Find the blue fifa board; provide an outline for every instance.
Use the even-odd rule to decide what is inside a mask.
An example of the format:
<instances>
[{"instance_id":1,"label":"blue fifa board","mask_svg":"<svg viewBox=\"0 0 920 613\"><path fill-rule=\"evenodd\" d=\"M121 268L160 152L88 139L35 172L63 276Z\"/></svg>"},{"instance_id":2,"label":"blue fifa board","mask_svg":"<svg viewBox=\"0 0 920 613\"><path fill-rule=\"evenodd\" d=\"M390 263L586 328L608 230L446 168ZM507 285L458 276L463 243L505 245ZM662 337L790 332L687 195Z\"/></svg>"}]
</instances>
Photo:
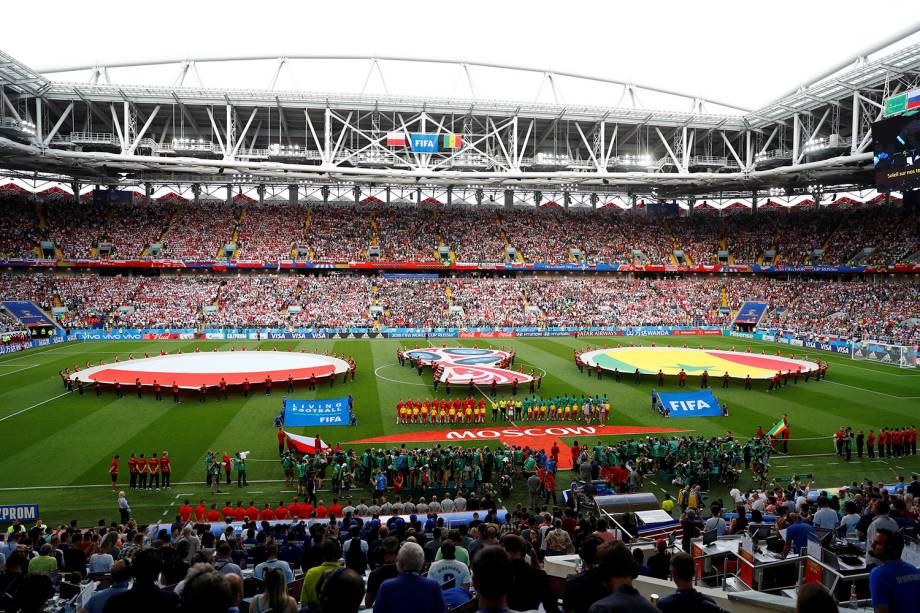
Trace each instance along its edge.
<instances>
[{"instance_id":1,"label":"blue fifa board","mask_svg":"<svg viewBox=\"0 0 920 613\"><path fill-rule=\"evenodd\" d=\"M9 523L15 519L25 522L33 522L39 518L39 508L37 504L19 504L17 505L0 505L0 523Z\"/></svg>"},{"instance_id":2,"label":"blue fifa board","mask_svg":"<svg viewBox=\"0 0 920 613\"><path fill-rule=\"evenodd\" d=\"M722 416L722 408L712 392L708 391L671 393L667 392L658 393L658 400L672 418L714 416Z\"/></svg>"},{"instance_id":3,"label":"blue fifa board","mask_svg":"<svg viewBox=\"0 0 920 613\"><path fill-rule=\"evenodd\" d=\"M750 324L754 325L758 324L764 315L769 303L765 302L745 301L739 309L736 315L733 323Z\"/></svg>"},{"instance_id":4,"label":"blue fifa board","mask_svg":"<svg viewBox=\"0 0 920 613\"><path fill-rule=\"evenodd\" d=\"M350 422L348 398L332 398L334 399L311 400L284 400L284 423L286 427L295 426L347 426Z\"/></svg>"},{"instance_id":5,"label":"blue fifa board","mask_svg":"<svg viewBox=\"0 0 920 613\"><path fill-rule=\"evenodd\" d=\"M438 153L438 142L437 134L431 133L410 133L410 151L417 153Z\"/></svg>"}]
</instances>

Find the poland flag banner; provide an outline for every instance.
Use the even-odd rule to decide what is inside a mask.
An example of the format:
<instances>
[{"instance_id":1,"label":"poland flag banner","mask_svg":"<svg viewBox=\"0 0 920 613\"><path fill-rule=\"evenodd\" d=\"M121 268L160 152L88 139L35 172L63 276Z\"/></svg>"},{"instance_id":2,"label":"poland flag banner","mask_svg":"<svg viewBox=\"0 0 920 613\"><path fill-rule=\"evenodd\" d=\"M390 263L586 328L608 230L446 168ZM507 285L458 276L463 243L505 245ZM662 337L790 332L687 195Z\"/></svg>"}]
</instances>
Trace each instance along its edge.
<instances>
[{"instance_id":1,"label":"poland flag banner","mask_svg":"<svg viewBox=\"0 0 920 613\"><path fill-rule=\"evenodd\" d=\"M406 143L406 137L404 132L393 131L387 133L387 146L400 146L404 147Z\"/></svg>"},{"instance_id":2,"label":"poland flag banner","mask_svg":"<svg viewBox=\"0 0 920 613\"><path fill-rule=\"evenodd\" d=\"M289 432L285 431L286 437L291 440L296 450L302 453L309 454L313 454L317 453L315 445L316 437L307 437L293 434ZM320 440L320 446L322 450L326 450L330 448L324 441Z\"/></svg>"}]
</instances>

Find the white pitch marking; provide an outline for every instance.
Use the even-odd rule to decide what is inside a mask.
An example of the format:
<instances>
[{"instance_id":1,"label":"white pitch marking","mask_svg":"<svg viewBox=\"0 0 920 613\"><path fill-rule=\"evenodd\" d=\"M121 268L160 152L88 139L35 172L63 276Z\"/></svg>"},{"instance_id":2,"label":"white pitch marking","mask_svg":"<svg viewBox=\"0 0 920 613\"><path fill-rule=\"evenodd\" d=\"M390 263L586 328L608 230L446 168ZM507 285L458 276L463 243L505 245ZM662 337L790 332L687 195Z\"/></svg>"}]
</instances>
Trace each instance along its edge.
<instances>
[{"instance_id":1,"label":"white pitch marking","mask_svg":"<svg viewBox=\"0 0 920 613\"><path fill-rule=\"evenodd\" d=\"M39 366L38 364L32 364L12 371L1 374L0 373L0 377L7 376L13 374L32 368Z\"/></svg>"},{"instance_id":2,"label":"white pitch marking","mask_svg":"<svg viewBox=\"0 0 920 613\"><path fill-rule=\"evenodd\" d=\"M824 380L824 382L856 389L867 392L885 396L890 398L904 400L911 400L920 399L920 396L898 396L885 393L860 387L834 381L830 381Z\"/></svg>"},{"instance_id":3,"label":"white pitch marking","mask_svg":"<svg viewBox=\"0 0 920 613\"><path fill-rule=\"evenodd\" d=\"M0 418L0 423L18 415L25 412L42 405L70 394L72 392L65 392L56 396L11 414Z\"/></svg>"}]
</instances>

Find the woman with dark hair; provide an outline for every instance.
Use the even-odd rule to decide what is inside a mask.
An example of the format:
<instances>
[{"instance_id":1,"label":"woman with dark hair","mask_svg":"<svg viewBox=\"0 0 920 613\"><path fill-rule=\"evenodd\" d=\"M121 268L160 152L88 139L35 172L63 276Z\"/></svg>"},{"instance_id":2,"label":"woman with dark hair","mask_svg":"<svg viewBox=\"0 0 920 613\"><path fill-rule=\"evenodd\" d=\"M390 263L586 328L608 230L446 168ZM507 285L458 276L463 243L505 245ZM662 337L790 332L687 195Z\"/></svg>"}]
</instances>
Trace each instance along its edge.
<instances>
[{"instance_id":1,"label":"woman with dark hair","mask_svg":"<svg viewBox=\"0 0 920 613\"><path fill-rule=\"evenodd\" d=\"M748 526L747 513L744 505L739 503L736 507L736 517L732 518L729 528L729 534L733 535L736 534L742 534L746 531Z\"/></svg>"}]
</instances>

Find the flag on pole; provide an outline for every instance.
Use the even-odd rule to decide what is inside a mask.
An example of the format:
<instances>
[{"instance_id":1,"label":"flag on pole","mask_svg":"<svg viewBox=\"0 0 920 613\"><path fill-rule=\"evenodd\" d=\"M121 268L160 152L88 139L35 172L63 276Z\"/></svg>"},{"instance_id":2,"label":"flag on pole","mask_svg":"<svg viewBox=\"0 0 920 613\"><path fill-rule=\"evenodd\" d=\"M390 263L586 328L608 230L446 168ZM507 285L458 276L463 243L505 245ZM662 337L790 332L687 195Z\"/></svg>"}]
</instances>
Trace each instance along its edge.
<instances>
[{"instance_id":1,"label":"flag on pole","mask_svg":"<svg viewBox=\"0 0 920 613\"><path fill-rule=\"evenodd\" d=\"M784 431L788 428L788 427L784 419L780 419L767 433L767 436L776 437L780 435Z\"/></svg>"},{"instance_id":2,"label":"flag on pole","mask_svg":"<svg viewBox=\"0 0 920 613\"><path fill-rule=\"evenodd\" d=\"M397 131L387 132L387 136L386 140L387 146L394 146L405 147L406 143L406 137L404 132Z\"/></svg>"},{"instance_id":3,"label":"flag on pole","mask_svg":"<svg viewBox=\"0 0 920 613\"><path fill-rule=\"evenodd\" d=\"M458 149L462 147L462 135L452 134L451 133L443 135L442 140L442 147L445 149Z\"/></svg>"},{"instance_id":4,"label":"flag on pole","mask_svg":"<svg viewBox=\"0 0 920 613\"><path fill-rule=\"evenodd\" d=\"M285 436L292 441L295 449L301 453L310 454L316 454L315 439L314 437L307 437L293 434L289 432L285 431ZM320 446L323 451L330 448L324 441L320 440Z\"/></svg>"}]
</instances>

